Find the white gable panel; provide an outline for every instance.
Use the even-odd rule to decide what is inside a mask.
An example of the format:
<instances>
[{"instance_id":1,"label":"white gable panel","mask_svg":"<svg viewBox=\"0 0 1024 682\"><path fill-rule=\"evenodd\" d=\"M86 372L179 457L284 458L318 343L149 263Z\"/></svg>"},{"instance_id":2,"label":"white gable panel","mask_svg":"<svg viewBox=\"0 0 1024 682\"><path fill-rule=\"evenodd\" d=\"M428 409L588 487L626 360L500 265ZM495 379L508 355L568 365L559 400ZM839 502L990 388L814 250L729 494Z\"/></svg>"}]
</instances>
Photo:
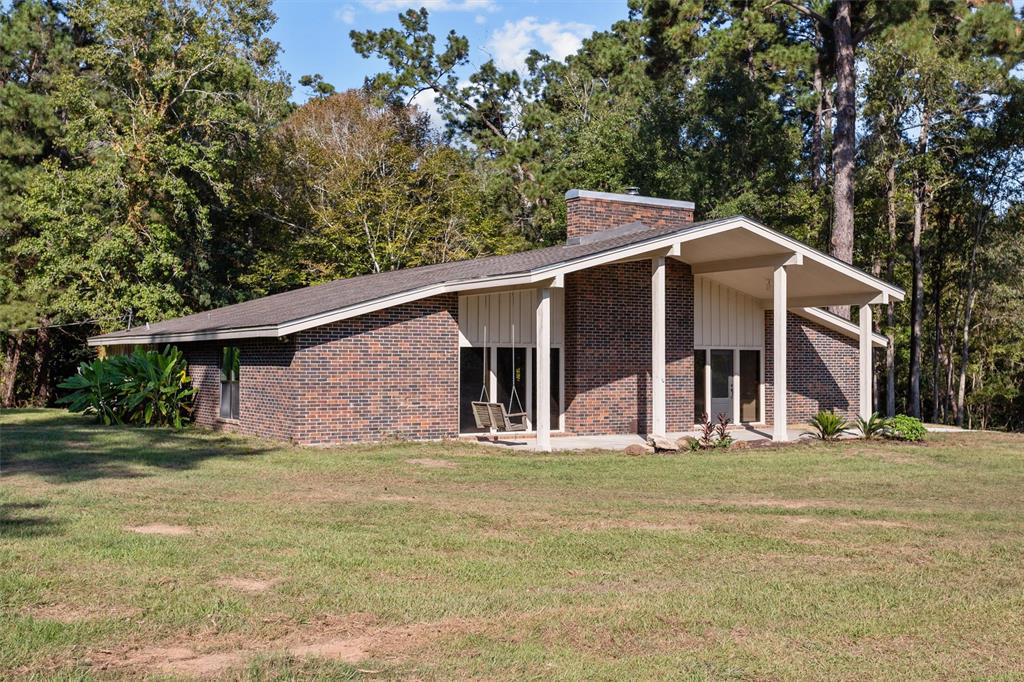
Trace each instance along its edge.
<instances>
[{"instance_id":1,"label":"white gable panel","mask_svg":"<svg viewBox=\"0 0 1024 682\"><path fill-rule=\"evenodd\" d=\"M694 281L694 347L734 348L739 347L764 347L764 309L757 299L725 286L707 277L695 276Z\"/></svg>"},{"instance_id":2,"label":"white gable panel","mask_svg":"<svg viewBox=\"0 0 1024 682\"><path fill-rule=\"evenodd\" d=\"M459 296L460 346L478 347L499 345L532 346L535 342L536 307L538 298L538 289L525 289L496 293ZM561 347L564 337L564 289L552 288L552 345Z\"/></svg>"}]
</instances>

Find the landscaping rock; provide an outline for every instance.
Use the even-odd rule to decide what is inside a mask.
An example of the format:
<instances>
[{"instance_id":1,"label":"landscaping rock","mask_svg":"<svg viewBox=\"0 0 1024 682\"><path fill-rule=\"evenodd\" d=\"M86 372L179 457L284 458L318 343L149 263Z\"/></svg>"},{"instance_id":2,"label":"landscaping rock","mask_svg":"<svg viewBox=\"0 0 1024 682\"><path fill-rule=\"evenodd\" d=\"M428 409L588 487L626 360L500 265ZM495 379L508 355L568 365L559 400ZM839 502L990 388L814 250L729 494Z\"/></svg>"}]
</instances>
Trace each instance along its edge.
<instances>
[{"instance_id":1,"label":"landscaping rock","mask_svg":"<svg viewBox=\"0 0 1024 682\"><path fill-rule=\"evenodd\" d=\"M667 451L674 452L680 449L679 445L664 435L656 434L648 435L647 441L649 445L653 447L657 451Z\"/></svg>"},{"instance_id":2,"label":"landscaping rock","mask_svg":"<svg viewBox=\"0 0 1024 682\"><path fill-rule=\"evenodd\" d=\"M652 453L654 449L647 446L639 444L631 444L625 448L625 454L632 456L639 456Z\"/></svg>"},{"instance_id":3,"label":"landscaping rock","mask_svg":"<svg viewBox=\"0 0 1024 682\"><path fill-rule=\"evenodd\" d=\"M683 436L676 441L677 447L681 450L690 450L694 449L695 444L699 442L697 439L691 436Z\"/></svg>"}]
</instances>

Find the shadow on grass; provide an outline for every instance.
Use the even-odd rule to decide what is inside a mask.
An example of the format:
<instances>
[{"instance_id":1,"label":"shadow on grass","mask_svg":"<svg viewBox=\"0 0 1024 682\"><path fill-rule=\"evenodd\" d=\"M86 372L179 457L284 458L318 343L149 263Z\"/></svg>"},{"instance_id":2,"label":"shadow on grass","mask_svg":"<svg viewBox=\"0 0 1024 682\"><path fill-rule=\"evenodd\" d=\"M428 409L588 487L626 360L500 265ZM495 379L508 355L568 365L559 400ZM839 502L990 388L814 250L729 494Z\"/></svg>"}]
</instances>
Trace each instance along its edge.
<instances>
[{"instance_id":1,"label":"shadow on grass","mask_svg":"<svg viewBox=\"0 0 1024 682\"><path fill-rule=\"evenodd\" d=\"M38 514L28 513L44 508L47 503L39 502L21 502L17 503L0 503L0 537L11 539L21 539L56 533L64 523L51 517Z\"/></svg>"},{"instance_id":2,"label":"shadow on grass","mask_svg":"<svg viewBox=\"0 0 1024 682\"><path fill-rule=\"evenodd\" d=\"M28 418L16 421L5 419L0 446L0 475L29 474L38 475L53 483L66 483L105 478L131 478L151 475L142 467L188 470L207 459L229 457L249 457L269 451L271 446L257 446L243 438L188 429L180 431L164 428L147 428L127 426L106 426L94 423L90 418L54 410L26 410L22 411L5 411L5 416L23 416Z\"/></svg>"}]
</instances>

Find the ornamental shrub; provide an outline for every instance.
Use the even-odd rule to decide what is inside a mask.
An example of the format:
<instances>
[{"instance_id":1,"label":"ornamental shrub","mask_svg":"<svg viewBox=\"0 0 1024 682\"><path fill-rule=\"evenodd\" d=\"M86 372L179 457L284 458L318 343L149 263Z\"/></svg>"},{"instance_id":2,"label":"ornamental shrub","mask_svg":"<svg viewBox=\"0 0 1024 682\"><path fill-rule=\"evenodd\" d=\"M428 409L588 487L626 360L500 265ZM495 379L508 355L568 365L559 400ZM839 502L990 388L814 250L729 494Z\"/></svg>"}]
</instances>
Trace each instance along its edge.
<instances>
[{"instance_id":1,"label":"ornamental shrub","mask_svg":"<svg viewBox=\"0 0 1024 682\"><path fill-rule=\"evenodd\" d=\"M920 441L924 439L926 433L926 429L920 420L911 416L901 414L889 419L888 437L898 440L909 441Z\"/></svg>"},{"instance_id":2,"label":"ornamental shrub","mask_svg":"<svg viewBox=\"0 0 1024 682\"><path fill-rule=\"evenodd\" d=\"M809 424L813 429L804 433L822 441L831 442L837 441L842 435L846 433L849 425L848 421L841 416L830 410L822 410L809 420Z\"/></svg>"},{"instance_id":3,"label":"ornamental shrub","mask_svg":"<svg viewBox=\"0 0 1024 682\"><path fill-rule=\"evenodd\" d=\"M82 363L77 373L58 386L71 391L57 402L68 405L69 411L96 415L97 419L107 425L124 423L151 426L172 426L179 429L190 419L192 412L192 399L195 393L183 354L176 347L168 346L162 351L136 349L132 354L115 356Z\"/></svg>"},{"instance_id":4,"label":"ornamental shrub","mask_svg":"<svg viewBox=\"0 0 1024 682\"><path fill-rule=\"evenodd\" d=\"M866 420L860 417L856 418L856 425L862 437L866 439L877 439L888 435L890 427L889 420L880 416L877 412L873 412Z\"/></svg>"}]
</instances>

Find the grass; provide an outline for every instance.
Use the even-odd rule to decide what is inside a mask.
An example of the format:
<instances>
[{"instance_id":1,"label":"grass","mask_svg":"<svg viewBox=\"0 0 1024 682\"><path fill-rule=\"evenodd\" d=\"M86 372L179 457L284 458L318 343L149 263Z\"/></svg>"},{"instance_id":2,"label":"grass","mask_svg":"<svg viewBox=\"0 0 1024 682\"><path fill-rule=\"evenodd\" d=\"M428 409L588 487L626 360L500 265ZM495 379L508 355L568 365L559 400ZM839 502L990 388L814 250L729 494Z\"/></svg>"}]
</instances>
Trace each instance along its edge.
<instances>
[{"instance_id":1,"label":"grass","mask_svg":"<svg viewBox=\"0 0 1024 682\"><path fill-rule=\"evenodd\" d=\"M462 444L389 444L328 450L301 448L219 434L103 427L59 411L19 410L0 415L0 677L48 679L185 678L193 674L244 680L521 678L544 679L1024 679L1024 436L1003 434L940 434L919 445L854 442L773 449L632 458L616 453L526 454ZM171 535L134 532L139 527L184 533Z\"/></svg>"}]
</instances>

